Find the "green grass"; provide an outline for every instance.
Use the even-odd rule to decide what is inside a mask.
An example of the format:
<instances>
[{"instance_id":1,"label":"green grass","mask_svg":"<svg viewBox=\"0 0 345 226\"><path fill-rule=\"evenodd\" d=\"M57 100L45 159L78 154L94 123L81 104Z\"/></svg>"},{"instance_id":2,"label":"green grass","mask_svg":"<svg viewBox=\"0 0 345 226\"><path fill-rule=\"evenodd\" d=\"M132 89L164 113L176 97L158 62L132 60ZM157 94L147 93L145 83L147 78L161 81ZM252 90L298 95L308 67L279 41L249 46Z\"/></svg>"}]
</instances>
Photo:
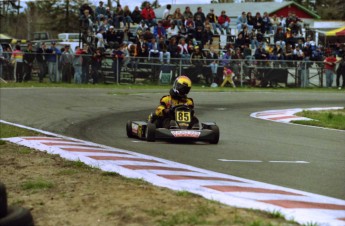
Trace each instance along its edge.
<instances>
[{"instance_id":1,"label":"green grass","mask_svg":"<svg viewBox=\"0 0 345 226\"><path fill-rule=\"evenodd\" d=\"M21 185L22 189L27 190L36 190L49 189L54 187L54 184L51 182L47 181L43 179L36 179L34 180L30 180L25 182Z\"/></svg>"},{"instance_id":2,"label":"green grass","mask_svg":"<svg viewBox=\"0 0 345 226\"><path fill-rule=\"evenodd\" d=\"M345 130L345 109L341 109L339 110L335 110L315 111L303 111L299 113L297 113L298 116L302 116L307 118L314 119L311 121L291 121L294 123L298 124L316 126L330 128L342 130Z\"/></svg>"},{"instance_id":3,"label":"green grass","mask_svg":"<svg viewBox=\"0 0 345 226\"><path fill-rule=\"evenodd\" d=\"M0 123L0 138L5 138L23 136L35 136L39 135L39 133L25 129L10 125L4 123Z\"/></svg>"}]
</instances>

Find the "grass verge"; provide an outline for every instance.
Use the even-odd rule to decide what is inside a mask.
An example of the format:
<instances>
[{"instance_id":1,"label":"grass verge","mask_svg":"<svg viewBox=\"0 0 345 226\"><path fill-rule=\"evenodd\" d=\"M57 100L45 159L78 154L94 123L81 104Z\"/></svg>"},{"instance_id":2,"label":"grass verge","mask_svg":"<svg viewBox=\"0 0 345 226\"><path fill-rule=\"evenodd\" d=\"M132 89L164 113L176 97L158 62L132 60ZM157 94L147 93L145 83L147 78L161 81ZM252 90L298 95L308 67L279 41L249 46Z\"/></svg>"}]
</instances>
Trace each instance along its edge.
<instances>
[{"instance_id":1,"label":"grass verge","mask_svg":"<svg viewBox=\"0 0 345 226\"><path fill-rule=\"evenodd\" d=\"M301 120L292 121L293 123L298 124L315 126L322 127L337 129L341 130L345 130L345 109L341 109L337 110L333 110L315 111L303 111L296 114L296 115L312 119L314 120Z\"/></svg>"},{"instance_id":2,"label":"grass verge","mask_svg":"<svg viewBox=\"0 0 345 226\"><path fill-rule=\"evenodd\" d=\"M116 173L106 172L87 166L79 161L73 162L65 160L57 155L52 155L20 146L4 141L0 146L0 177L7 187L9 205L20 205L31 209L36 226L57 225L96 225L100 226L117 225L149 225L156 226L209 225L214 226L241 225L246 226L250 225L257 226L271 225L276 226L288 226L299 225L295 222L286 220L282 218L272 217L271 213L254 210L236 208L203 198L185 191L172 191L168 189L154 186L140 179L131 179L125 178ZM9 137L13 135L20 136L26 136L39 135L34 132L0 123L1 138Z\"/></svg>"}]
</instances>

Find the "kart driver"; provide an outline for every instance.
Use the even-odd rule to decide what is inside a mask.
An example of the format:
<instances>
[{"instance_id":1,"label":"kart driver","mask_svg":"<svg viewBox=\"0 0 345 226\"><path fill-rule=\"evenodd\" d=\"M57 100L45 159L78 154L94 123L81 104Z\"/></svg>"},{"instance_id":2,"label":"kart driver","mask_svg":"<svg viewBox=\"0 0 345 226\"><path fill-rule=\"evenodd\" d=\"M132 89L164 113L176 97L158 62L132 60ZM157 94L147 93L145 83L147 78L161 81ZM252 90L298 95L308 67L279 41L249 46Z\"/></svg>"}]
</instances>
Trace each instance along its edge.
<instances>
[{"instance_id":1,"label":"kart driver","mask_svg":"<svg viewBox=\"0 0 345 226\"><path fill-rule=\"evenodd\" d=\"M190 79L186 76L181 75L175 79L173 86L170 90L169 95L163 96L160 100L160 105L156 108L155 112L150 114L149 119L150 123L155 123L157 128L163 127L168 128L170 127L170 123L171 109L176 106L181 105L186 105L193 110L194 106L194 102L192 98L187 97L187 95L191 89L192 83ZM192 126L199 121L197 118L193 116L192 119L192 123L189 125Z\"/></svg>"}]
</instances>

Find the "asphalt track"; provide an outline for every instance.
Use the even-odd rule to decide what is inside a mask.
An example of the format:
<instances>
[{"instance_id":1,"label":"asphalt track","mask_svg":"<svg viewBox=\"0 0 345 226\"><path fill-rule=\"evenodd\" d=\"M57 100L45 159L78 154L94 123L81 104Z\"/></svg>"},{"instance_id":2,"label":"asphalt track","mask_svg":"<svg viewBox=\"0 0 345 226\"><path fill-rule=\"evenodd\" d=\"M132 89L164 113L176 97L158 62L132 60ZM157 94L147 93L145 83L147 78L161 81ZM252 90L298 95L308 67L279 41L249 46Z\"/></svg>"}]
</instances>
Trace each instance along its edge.
<instances>
[{"instance_id":1,"label":"asphalt track","mask_svg":"<svg viewBox=\"0 0 345 226\"><path fill-rule=\"evenodd\" d=\"M251 118L249 115L254 112L269 110L295 108L326 107L345 106L345 95L344 91L336 92L269 92L264 90L260 92L219 92L215 93L201 92L191 92L190 96L194 99L196 106L196 113L201 121L215 121L219 125L221 133L219 145L212 145L204 143L189 144L158 142L150 143L127 138L125 130L125 124L128 119L136 120L145 118L156 106L161 96L167 94L165 90L152 90L78 89L56 88L27 88L5 89L1 88L0 93L0 119L106 145L138 152L222 173L324 195L345 200L345 132L293 125L273 122ZM242 161L244 162L222 161L218 159L237 160L260 160L260 162ZM309 163L279 163L270 161L304 161Z\"/></svg>"}]
</instances>

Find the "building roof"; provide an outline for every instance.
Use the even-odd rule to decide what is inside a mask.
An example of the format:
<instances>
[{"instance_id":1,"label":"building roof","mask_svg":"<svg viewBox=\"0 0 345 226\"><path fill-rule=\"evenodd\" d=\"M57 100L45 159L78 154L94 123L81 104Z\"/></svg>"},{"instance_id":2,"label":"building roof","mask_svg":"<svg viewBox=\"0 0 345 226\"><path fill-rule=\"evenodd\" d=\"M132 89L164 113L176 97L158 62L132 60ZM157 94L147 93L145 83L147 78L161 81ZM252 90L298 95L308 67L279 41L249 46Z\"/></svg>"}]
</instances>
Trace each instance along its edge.
<instances>
[{"instance_id":1,"label":"building roof","mask_svg":"<svg viewBox=\"0 0 345 226\"><path fill-rule=\"evenodd\" d=\"M265 11L266 13L271 14L290 5L294 5L300 9L304 11L312 17L316 19L320 19L320 16L319 16L310 10L306 8L299 4L292 1L287 2L257 2L235 3L225 3L203 4L173 4L170 11L172 15L176 8L180 8L182 13L184 12L186 7L189 6L193 15L196 11L197 13L197 9L200 5L202 7L202 11L207 15L210 11L210 9L214 9L214 12L217 16L220 15L222 10L226 10L227 15L232 18L236 18L241 15L242 12L252 12L252 15L255 15L256 12L260 12L262 15ZM161 18L165 9L166 9L166 5L163 6L154 10L157 18Z\"/></svg>"}]
</instances>

